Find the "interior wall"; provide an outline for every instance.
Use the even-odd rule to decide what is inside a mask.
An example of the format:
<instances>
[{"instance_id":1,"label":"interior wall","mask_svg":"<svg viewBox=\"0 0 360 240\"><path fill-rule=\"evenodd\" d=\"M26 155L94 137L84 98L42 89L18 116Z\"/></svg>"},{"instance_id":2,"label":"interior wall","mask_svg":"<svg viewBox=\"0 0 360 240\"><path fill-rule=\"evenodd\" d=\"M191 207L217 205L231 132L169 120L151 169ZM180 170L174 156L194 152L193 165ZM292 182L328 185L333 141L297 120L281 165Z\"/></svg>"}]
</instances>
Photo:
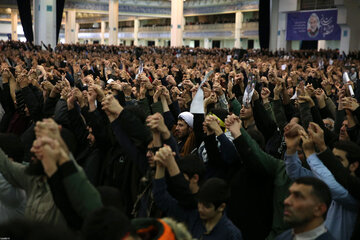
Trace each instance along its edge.
<instances>
[{"instance_id":1,"label":"interior wall","mask_svg":"<svg viewBox=\"0 0 360 240\"><path fill-rule=\"evenodd\" d=\"M184 39L183 43L185 47L186 46L189 46L190 48L191 40L189 39Z\"/></svg>"},{"instance_id":2,"label":"interior wall","mask_svg":"<svg viewBox=\"0 0 360 240\"><path fill-rule=\"evenodd\" d=\"M327 41L326 42L326 47L332 49L339 49L340 47L340 40L329 40Z\"/></svg>"},{"instance_id":3,"label":"interior wall","mask_svg":"<svg viewBox=\"0 0 360 240\"><path fill-rule=\"evenodd\" d=\"M243 39L245 38L241 39L240 40L241 44L241 48L246 49L248 48L248 39Z\"/></svg>"},{"instance_id":4,"label":"interior wall","mask_svg":"<svg viewBox=\"0 0 360 240\"><path fill-rule=\"evenodd\" d=\"M234 46L234 42L235 44L234 40L230 39L227 39L226 41L225 39L223 44L224 48L233 48Z\"/></svg>"},{"instance_id":5,"label":"interior wall","mask_svg":"<svg viewBox=\"0 0 360 240\"><path fill-rule=\"evenodd\" d=\"M294 40L292 41L291 42L291 50L300 50L301 41L295 40L297 41Z\"/></svg>"},{"instance_id":6,"label":"interior wall","mask_svg":"<svg viewBox=\"0 0 360 240\"><path fill-rule=\"evenodd\" d=\"M258 39L255 39L254 42L254 49L260 49L260 43Z\"/></svg>"},{"instance_id":7,"label":"interior wall","mask_svg":"<svg viewBox=\"0 0 360 240\"><path fill-rule=\"evenodd\" d=\"M8 39L7 35L10 34L11 36L11 22L1 22L0 25L0 40L8 40ZM26 38L22 35L24 35L23 28L20 22L19 21L17 26L18 40L21 41L26 41Z\"/></svg>"}]
</instances>

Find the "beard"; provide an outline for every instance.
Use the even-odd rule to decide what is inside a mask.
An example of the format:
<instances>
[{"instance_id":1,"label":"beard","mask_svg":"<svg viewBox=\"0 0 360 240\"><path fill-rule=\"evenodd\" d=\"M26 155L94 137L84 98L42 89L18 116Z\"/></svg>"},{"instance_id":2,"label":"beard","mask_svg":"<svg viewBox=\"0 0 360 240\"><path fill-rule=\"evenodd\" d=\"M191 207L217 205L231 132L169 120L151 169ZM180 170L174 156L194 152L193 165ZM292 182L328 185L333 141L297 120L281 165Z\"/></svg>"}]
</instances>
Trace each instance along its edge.
<instances>
[{"instance_id":1,"label":"beard","mask_svg":"<svg viewBox=\"0 0 360 240\"><path fill-rule=\"evenodd\" d=\"M289 226L293 228L296 227L302 226L309 222L310 220L311 222L311 218L303 219L291 218L293 219L284 219L284 222L288 224Z\"/></svg>"},{"instance_id":2,"label":"beard","mask_svg":"<svg viewBox=\"0 0 360 240\"><path fill-rule=\"evenodd\" d=\"M45 176L45 174L43 166L40 161L34 162L35 161L31 161L29 165L27 166L25 170L25 174L32 176Z\"/></svg>"},{"instance_id":3,"label":"beard","mask_svg":"<svg viewBox=\"0 0 360 240\"><path fill-rule=\"evenodd\" d=\"M313 219L313 217L310 213L302 216L298 216L295 214L289 209L288 210L285 206L285 210L286 210L292 213L290 216L284 216L284 222L288 224L291 227L297 227L302 226L309 222Z\"/></svg>"}]
</instances>

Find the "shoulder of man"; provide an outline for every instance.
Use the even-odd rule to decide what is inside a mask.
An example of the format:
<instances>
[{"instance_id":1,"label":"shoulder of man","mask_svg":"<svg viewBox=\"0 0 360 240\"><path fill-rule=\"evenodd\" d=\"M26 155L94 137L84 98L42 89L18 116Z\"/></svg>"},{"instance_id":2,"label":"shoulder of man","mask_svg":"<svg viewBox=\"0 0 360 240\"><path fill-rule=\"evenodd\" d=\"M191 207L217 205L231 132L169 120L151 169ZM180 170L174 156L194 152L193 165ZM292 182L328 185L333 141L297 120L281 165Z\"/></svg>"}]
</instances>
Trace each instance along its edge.
<instances>
[{"instance_id":1,"label":"shoulder of man","mask_svg":"<svg viewBox=\"0 0 360 240\"><path fill-rule=\"evenodd\" d=\"M323 234L316 238L316 240L335 240L335 239L329 231L328 231L324 233Z\"/></svg>"},{"instance_id":2,"label":"shoulder of man","mask_svg":"<svg viewBox=\"0 0 360 240\"><path fill-rule=\"evenodd\" d=\"M225 217L223 223L224 229L222 230L226 230L228 235L232 236L231 237L231 239L242 239L242 235L241 232L238 227L234 225L232 221L226 216Z\"/></svg>"},{"instance_id":3,"label":"shoulder of man","mask_svg":"<svg viewBox=\"0 0 360 240\"><path fill-rule=\"evenodd\" d=\"M276 237L275 240L291 240L292 238L292 229L288 229L290 230L287 230L281 234Z\"/></svg>"}]
</instances>

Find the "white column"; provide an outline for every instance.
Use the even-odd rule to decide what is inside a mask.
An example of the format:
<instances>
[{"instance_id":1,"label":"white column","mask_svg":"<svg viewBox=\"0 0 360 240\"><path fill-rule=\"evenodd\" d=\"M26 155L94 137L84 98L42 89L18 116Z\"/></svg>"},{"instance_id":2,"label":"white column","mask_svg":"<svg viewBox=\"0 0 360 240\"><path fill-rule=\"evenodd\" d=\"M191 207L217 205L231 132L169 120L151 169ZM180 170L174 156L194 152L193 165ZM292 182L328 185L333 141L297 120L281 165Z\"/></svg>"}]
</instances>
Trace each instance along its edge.
<instances>
[{"instance_id":1,"label":"white column","mask_svg":"<svg viewBox=\"0 0 360 240\"><path fill-rule=\"evenodd\" d=\"M235 25L235 40L234 47L237 48L241 48L241 44L240 37L242 25L243 17L243 13L239 11L240 12L236 12Z\"/></svg>"},{"instance_id":2,"label":"white column","mask_svg":"<svg viewBox=\"0 0 360 240\"><path fill-rule=\"evenodd\" d=\"M183 45L183 27L184 23L183 16L183 0L171 0L171 47L178 47Z\"/></svg>"},{"instance_id":3,"label":"white column","mask_svg":"<svg viewBox=\"0 0 360 240\"><path fill-rule=\"evenodd\" d=\"M160 39L156 38L155 41L155 45L157 48L160 44Z\"/></svg>"},{"instance_id":4,"label":"white column","mask_svg":"<svg viewBox=\"0 0 360 240\"><path fill-rule=\"evenodd\" d=\"M74 10L68 10L66 13L65 32L65 43L69 44L74 43L76 43L76 11Z\"/></svg>"},{"instance_id":5,"label":"white column","mask_svg":"<svg viewBox=\"0 0 360 240\"><path fill-rule=\"evenodd\" d=\"M138 35L140 23L139 19L135 18L137 19L134 19L134 46L138 46L139 44Z\"/></svg>"},{"instance_id":6,"label":"white column","mask_svg":"<svg viewBox=\"0 0 360 240\"><path fill-rule=\"evenodd\" d=\"M287 14L285 13L279 13L278 16L278 23L277 40L277 49L282 49L289 50L287 45L286 36L286 30Z\"/></svg>"},{"instance_id":7,"label":"white column","mask_svg":"<svg viewBox=\"0 0 360 240\"><path fill-rule=\"evenodd\" d=\"M56 45L56 0L34 0L34 27L35 45L41 45L41 40L46 45L50 44L53 49Z\"/></svg>"},{"instance_id":8,"label":"white column","mask_svg":"<svg viewBox=\"0 0 360 240\"><path fill-rule=\"evenodd\" d=\"M204 41L204 48L208 49L211 48L211 40L209 38L205 38Z\"/></svg>"},{"instance_id":9,"label":"white column","mask_svg":"<svg viewBox=\"0 0 360 240\"><path fill-rule=\"evenodd\" d=\"M327 48L326 44L326 40L318 40L318 49L317 47L318 50L322 49L326 49Z\"/></svg>"},{"instance_id":10,"label":"white column","mask_svg":"<svg viewBox=\"0 0 360 240\"><path fill-rule=\"evenodd\" d=\"M80 24L78 23L76 23L75 39L75 43L78 43L78 36L80 28Z\"/></svg>"},{"instance_id":11,"label":"white column","mask_svg":"<svg viewBox=\"0 0 360 240\"><path fill-rule=\"evenodd\" d=\"M279 0L271 0L270 5L270 36L269 47L270 51L276 51L277 47L278 31L279 10Z\"/></svg>"},{"instance_id":12,"label":"white column","mask_svg":"<svg viewBox=\"0 0 360 240\"><path fill-rule=\"evenodd\" d=\"M118 24L119 6L119 0L109 0L109 45L117 45L118 43Z\"/></svg>"},{"instance_id":13,"label":"white column","mask_svg":"<svg viewBox=\"0 0 360 240\"><path fill-rule=\"evenodd\" d=\"M11 9L11 39L17 41L18 39L17 29L18 21L18 14L16 10L15 9Z\"/></svg>"},{"instance_id":14,"label":"white column","mask_svg":"<svg viewBox=\"0 0 360 240\"><path fill-rule=\"evenodd\" d=\"M100 43L103 44L105 43L105 29L106 25L105 21L101 21L101 39Z\"/></svg>"},{"instance_id":15,"label":"white column","mask_svg":"<svg viewBox=\"0 0 360 240\"><path fill-rule=\"evenodd\" d=\"M340 47L340 53L341 55L344 51L346 55L347 53L348 55L350 48L350 44L351 30L349 26L345 25L339 25L341 26L341 30Z\"/></svg>"}]
</instances>

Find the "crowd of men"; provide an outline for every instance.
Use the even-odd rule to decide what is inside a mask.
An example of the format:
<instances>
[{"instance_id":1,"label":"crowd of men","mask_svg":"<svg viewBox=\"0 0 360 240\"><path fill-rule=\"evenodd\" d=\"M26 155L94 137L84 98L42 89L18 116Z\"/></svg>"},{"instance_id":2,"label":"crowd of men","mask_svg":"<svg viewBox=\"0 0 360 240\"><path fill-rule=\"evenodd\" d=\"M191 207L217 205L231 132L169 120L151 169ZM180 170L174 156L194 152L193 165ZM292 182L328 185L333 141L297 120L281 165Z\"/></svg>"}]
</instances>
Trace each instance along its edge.
<instances>
[{"instance_id":1,"label":"crowd of men","mask_svg":"<svg viewBox=\"0 0 360 240\"><path fill-rule=\"evenodd\" d=\"M359 83L360 51L344 55L335 50L320 50L278 51L187 48L166 48L90 45L63 45L41 47L14 41L0 41L1 86L0 104L0 238L21 239L104 239L109 240L132 239L242 239L246 240L267 239L325 239L348 240L360 239L359 201L360 197L360 87Z\"/></svg>"}]
</instances>

